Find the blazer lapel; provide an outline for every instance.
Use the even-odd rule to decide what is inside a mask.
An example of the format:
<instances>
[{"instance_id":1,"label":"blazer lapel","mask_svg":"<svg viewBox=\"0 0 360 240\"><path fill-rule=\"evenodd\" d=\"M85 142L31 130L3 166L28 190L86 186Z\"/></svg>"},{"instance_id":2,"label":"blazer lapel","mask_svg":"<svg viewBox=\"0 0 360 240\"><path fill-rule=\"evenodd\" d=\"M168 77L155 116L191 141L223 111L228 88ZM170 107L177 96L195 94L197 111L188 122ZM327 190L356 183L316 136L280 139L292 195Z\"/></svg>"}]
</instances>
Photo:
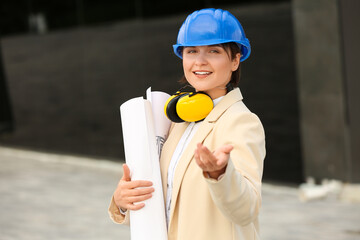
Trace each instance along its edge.
<instances>
[{"instance_id":1,"label":"blazer lapel","mask_svg":"<svg viewBox=\"0 0 360 240\"><path fill-rule=\"evenodd\" d=\"M226 94L205 119L206 120L210 122L216 122L227 109L236 102L241 101L243 98L239 88L235 88L235 89Z\"/></svg>"}]
</instances>

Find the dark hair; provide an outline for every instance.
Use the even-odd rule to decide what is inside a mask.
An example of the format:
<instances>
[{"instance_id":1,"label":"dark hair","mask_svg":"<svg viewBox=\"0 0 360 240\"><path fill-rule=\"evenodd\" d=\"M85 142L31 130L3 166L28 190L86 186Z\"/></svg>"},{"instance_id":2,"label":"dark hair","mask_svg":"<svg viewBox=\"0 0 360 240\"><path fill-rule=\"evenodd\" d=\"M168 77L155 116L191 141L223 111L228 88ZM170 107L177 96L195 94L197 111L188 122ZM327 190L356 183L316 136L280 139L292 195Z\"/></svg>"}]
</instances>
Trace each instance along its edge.
<instances>
[{"instance_id":1,"label":"dark hair","mask_svg":"<svg viewBox=\"0 0 360 240\"><path fill-rule=\"evenodd\" d=\"M230 43L223 43L218 45L223 48L231 59L232 60L234 60L235 59L237 54L240 53L241 55L241 51L239 47L236 43L232 42L228 42ZM241 73L241 64L239 64L238 69L232 73L231 78L229 83L234 87L237 87L238 83L239 84ZM181 79L180 78L179 83L185 84L188 83L188 82L185 76L183 75Z\"/></svg>"}]
</instances>

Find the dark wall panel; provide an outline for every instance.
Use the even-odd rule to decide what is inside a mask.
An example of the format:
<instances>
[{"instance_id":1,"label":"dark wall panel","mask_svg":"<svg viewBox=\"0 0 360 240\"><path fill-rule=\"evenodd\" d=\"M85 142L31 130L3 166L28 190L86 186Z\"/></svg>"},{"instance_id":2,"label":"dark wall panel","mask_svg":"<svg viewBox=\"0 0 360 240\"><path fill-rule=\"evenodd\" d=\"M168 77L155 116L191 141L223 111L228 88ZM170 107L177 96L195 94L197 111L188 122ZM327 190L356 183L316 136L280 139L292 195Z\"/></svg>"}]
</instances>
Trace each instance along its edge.
<instances>
[{"instance_id":1,"label":"dark wall panel","mask_svg":"<svg viewBox=\"0 0 360 240\"><path fill-rule=\"evenodd\" d=\"M360 109L359 105L360 101L360 80L359 82L360 74L360 70L359 66L360 60L360 26L359 28L360 21L360 1L354 0L339 0L340 24L342 37L344 62L343 64L344 70L343 70L345 82L346 99L347 109L347 119L349 126L348 132L350 152L348 162L348 181L360 183L360 128L359 124L360 120Z\"/></svg>"},{"instance_id":2,"label":"dark wall panel","mask_svg":"<svg viewBox=\"0 0 360 240\"><path fill-rule=\"evenodd\" d=\"M5 71L4 69L2 56L1 41L0 43L0 134L5 132L9 132L13 130L14 126L13 123L13 119L11 110L11 106L9 96L7 84Z\"/></svg>"}]
</instances>

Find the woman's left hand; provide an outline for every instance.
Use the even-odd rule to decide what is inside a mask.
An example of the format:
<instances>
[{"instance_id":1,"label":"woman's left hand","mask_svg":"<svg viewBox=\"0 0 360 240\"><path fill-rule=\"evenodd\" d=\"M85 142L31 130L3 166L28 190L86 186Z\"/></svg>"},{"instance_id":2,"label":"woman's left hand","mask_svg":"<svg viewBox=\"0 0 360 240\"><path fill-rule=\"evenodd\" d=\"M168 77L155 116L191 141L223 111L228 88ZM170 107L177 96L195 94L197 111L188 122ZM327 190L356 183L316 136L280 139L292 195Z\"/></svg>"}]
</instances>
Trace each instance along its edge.
<instances>
[{"instance_id":1,"label":"woman's left hand","mask_svg":"<svg viewBox=\"0 0 360 240\"><path fill-rule=\"evenodd\" d=\"M212 152L205 146L200 143L198 143L195 152L195 159L200 168L205 172L207 172L210 177L214 179L218 179L219 176L225 172L227 164L228 164L230 153L233 149L233 146L228 144L222 146L218 148L213 152Z\"/></svg>"}]
</instances>

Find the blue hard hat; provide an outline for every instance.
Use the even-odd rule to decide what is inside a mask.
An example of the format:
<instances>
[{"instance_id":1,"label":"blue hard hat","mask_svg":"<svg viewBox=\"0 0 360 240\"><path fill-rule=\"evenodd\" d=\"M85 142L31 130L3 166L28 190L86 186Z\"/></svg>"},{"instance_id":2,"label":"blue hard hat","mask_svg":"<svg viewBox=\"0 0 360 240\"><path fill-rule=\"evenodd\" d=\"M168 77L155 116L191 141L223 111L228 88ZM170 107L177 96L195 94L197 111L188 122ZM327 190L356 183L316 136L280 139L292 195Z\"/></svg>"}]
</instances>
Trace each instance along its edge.
<instances>
[{"instance_id":1,"label":"blue hard hat","mask_svg":"<svg viewBox=\"0 0 360 240\"><path fill-rule=\"evenodd\" d=\"M182 48L186 46L197 46L212 45L231 42L237 43L241 50L242 55L240 59L241 62L245 60L249 57L251 50L250 42L246 37L243 29L239 21L229 12L225 10L209 8L196 11L189 15L180 28L177 39L177 44L173 45L174 51L178 57L182 58Z\"/></svg>"}]
</instances>

